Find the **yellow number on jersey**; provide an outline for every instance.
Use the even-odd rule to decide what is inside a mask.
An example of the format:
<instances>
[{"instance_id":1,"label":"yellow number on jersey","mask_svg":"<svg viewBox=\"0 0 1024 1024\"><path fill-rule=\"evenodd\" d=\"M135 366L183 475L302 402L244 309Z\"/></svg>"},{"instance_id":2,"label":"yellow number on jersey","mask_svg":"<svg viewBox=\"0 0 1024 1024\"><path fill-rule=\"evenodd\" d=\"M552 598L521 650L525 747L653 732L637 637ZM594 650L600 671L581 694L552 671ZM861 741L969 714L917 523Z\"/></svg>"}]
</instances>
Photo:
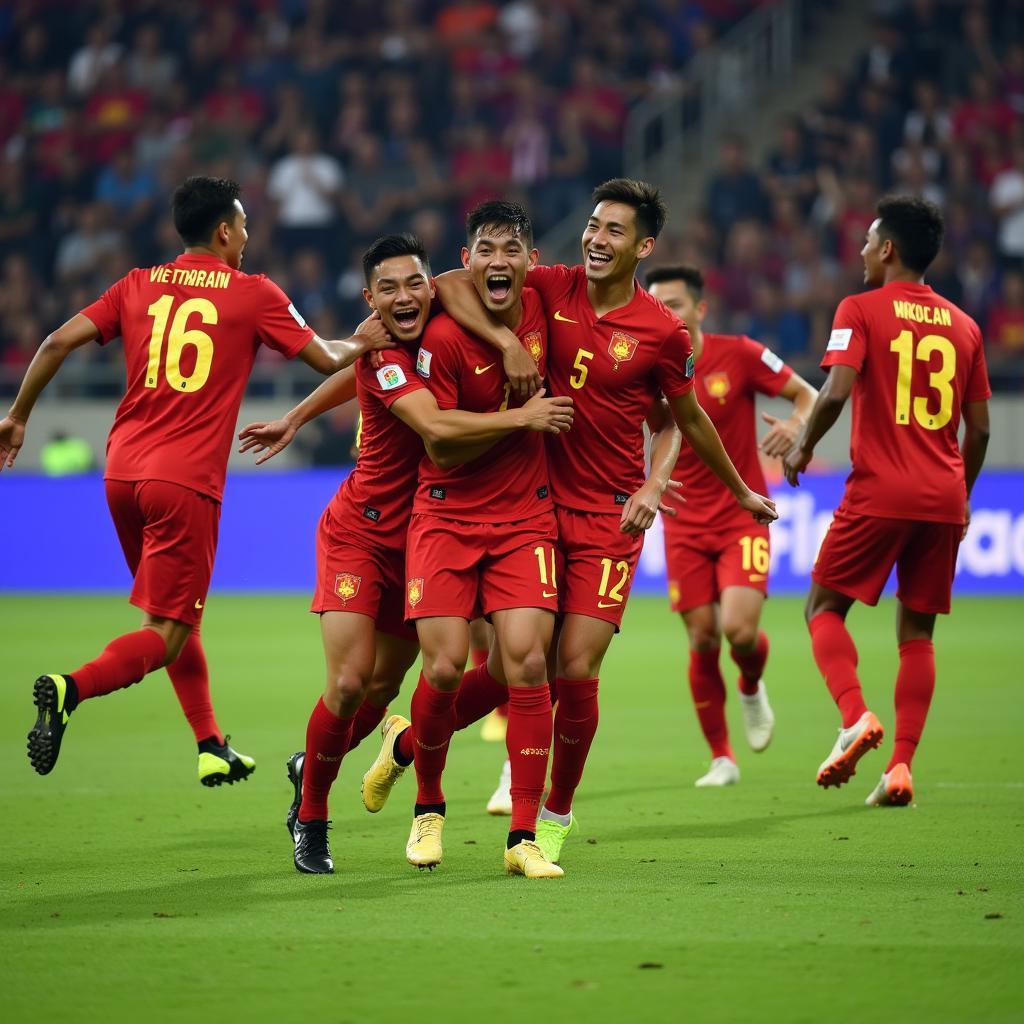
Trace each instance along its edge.
<instances>
[{"instance_id":1,"label":"yellow number on jersey","mask_svg":"<svg viewBox=\"0 0 1024 1024\"><path fill-rule=\"evenodd\" d=\"M760 574L767 573L769 566L769 550L768 539L764 537L754 537L746 536L741 538L739 542L742 550L742 571Z\"/></svg>"},{"instance_id":2,"label":"yellow number on jersey","mask_svg":"<svg viewBox=\"0 0 1024 1024\"><path fill-rule=\"evenodd\" d=\"M545 556L545 548L539 544L533 551L538 561L539 576L542 586L546 586L551 585L557 589L556 570L556 555L553 546L550 550L550 579L549 576L547 562Z\"/></svg>"},{"instance_id":3,"label":"yellow number on jersey","mask_svg":"<svg viewBox=\"0 0 1024 1024\"><path fill-rule=\"evenodd\" d=\"M938 430L946 426L952 418L954 394L951 384L956 371L956 349L947 338L936 335L926 335L918 341L915 352L913 333L909 330L903 330L899 336L890 342L890 351L898 354L898 363L895 414L897 425L908 425L912 406L914 418L919 425L928 430ZM928 363L935 352L940 353L942 360L940 367L930 372L929 387L939 394L939 407L934 413L928 410L929 399L925 396L915 396L911 404L911 388L913 357Z\"/></svg>"},{"instance_id":4,"label":"yellow number on jersey","mask_svg":"<svg viewBox=\"0 0 1024 1024\"><path fill-rule=\"evenodd\" d=\"M508 408L510 397L511 387L511 383L506 381L504 385L504 394L503 399L499 407L498 411L506 411Z\"/></svg>"},{"instance_id":5,"label":"yellow number on jersey","mask_svg":"<svg viewBox=\"0 0 1024 1024\"><path fill-rule=\"evenodd\" d=\"M573 366L576 372L570 376L570 385L575 389L581 389L585 384L589 370L589 366L584 363L584 360L592 360L595 354L580 347L576 355Z\"/></svg>"},{"instance_id":6,"label":"yellow number on jersey","mask_svg":"<svg viewBox=\"0 0 1024 1024\"><path fill-rule=\"evenodd\" d=\"M606 597L619 604L624 600L624 596L621 592L629 578L629 565L625 560L615 563L614 568L620 575L618 580L609 590L609 585L613 564L612 559L606 557L601 559L602 569L602 577L598 589L598 596L602 598Z\"/></svg>"},{"instance_id":7,"label":"yellow number on jersey","mask_svg":"<svg viewBox=\"0 0 1024 1024\"><path fill-rule=\"evenodd\" d=\"M217 325L219 316L216 306L206 298L192 298L183 302L175 313L169 332L165 371L167 381L175 391L189 393L199 391L208 381L213 355L213 341L206 332L196 329L187 329L188 318L196 313L204 325ZM164 337L174 297L168 294L161 297L148 308L147 313L153 320L145 387L156 389ZM182 376L180 366L182 353L187 345L196 348L195 368L189 377Z\"/></svg>"}]
</instances>

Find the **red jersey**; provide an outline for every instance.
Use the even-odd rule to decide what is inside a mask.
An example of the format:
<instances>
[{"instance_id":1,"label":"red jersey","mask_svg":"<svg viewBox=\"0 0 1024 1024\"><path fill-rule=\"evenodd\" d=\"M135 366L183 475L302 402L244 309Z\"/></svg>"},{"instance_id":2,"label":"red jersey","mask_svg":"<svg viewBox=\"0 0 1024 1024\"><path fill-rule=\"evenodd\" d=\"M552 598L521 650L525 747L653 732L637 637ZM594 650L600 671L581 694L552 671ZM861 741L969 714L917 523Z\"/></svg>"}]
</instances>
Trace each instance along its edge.
<instances>
[{"instance_id":1,"label":"red jersey","mask_svg":"<svg viewBox=\"0 0 1024 1024\"><path fill-rule=\"evenodd\" d=\"M341 486L329 505L332 517L347 531L360 539L386 549L404 551L406 534L423 446L419 435L389 411L394 401L423 387L415 372L415 357L409 349L401 346L386 352L386 363L375 371L366 357L356 363L357 396L362 417L359 452L355 468Z\"/></svg>"},{"instance_id":2,"label":"red jersey","mask_svg":"<svg viewBox=\"0 0 1024 1024\"><path fill-rule=\"evenodd\" d=\"M99 330L101 345L121 335L125 354L127 387L108 439L105 478L124 481L161 480L183 485L218 500L222 497L226 468L242 398L259 347L262 343L292 358L315 336L281 289L264 275L246 275L213 256L183 254L172 263L131 271L82 312Z\"/></svg>"},{"instance_id":3,"label":"red jersey","mask_svg":"<svg viewBox=\"0 0 1024 1024\"><path fill-rule=\"evenodd\" d=\"M956 438L964 403L985 400L991 396L980 330L973 320L926 285L894 281L876 290L846 298L838 306L822 367L851 365L859 374L853 393L853 420L850 446L852 469L842 504L851 512L880 517L954 523L964 522L966 495L964 467Z\"/></svg>"},{"instance_id":4,"label":"red jersey","mask_svg":"<svg viewBox=\"0 0 1024 1024\"><path fill-rule=\"evenodd\" d=\"M512 522L552 509L546 457L541 433L523 430L505 437L475 461L449 469L438 469L426 455L422 460L413 511L473 522ZM443 313L430 320L420 345L417 369L441 409L459 409L482 414L521 404L513 394L502 369L502 362L495 349L465 330ZM547 361L547 325L539 296L529 287L522 292L523 316L516 333L534 359L543 378Z\"/></svg>"},{"instance_id":5,"label":"red jersey","mask_svg":"<svg viewBox=\"0 0 1024 1024\"><path fill-rule=\"evenodd\" d=\"M673 398L687 393L693 386L692 350L686 328L671 311L637 284L629 304L597 318L588 297L585 268L580 266L537 267L528 274L527 283L541 294L550 330L549 393L572 396L575 404L574 425L568 433L548 436L547 450L556 504L581 511L621 515L623 505L645 480L643 423L658 396Z\"/></svg>"},{"instance_id":6,"label":"red jersey","mask_svg":"<svg viewBox=\"0 0 1024 1024\"><path fill-rule=\"evenodd\" d=\"M726 450L743 480L758 493L767 494L767 487L758 453L754 397L759 393L774 397L782 391L793 372L776 354L748 337L704 333L704 346L696 365L695 386L700 403L718 431ZM666 529L693 528L708 531L749 525L750 515L738 505L732 494L688 445L684 443L672 477L683 484L682 495L686 502L673 502L678 515L664 520Z\"/></svg>"}]
</instances>

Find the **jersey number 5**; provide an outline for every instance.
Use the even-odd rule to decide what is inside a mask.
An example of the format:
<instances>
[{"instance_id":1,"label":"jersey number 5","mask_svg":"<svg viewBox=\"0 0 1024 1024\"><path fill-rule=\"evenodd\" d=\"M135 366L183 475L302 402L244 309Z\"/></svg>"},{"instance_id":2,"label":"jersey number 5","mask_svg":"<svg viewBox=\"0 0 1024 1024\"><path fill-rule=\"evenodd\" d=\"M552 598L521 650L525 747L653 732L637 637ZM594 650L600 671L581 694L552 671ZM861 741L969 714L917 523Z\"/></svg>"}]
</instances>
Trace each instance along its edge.
<instances>
[{"instance_id":1,"label":"jersey number 5","mask_svg":"<svg viewBox=\"0 0 1024 1024\"><path fill-rule=\"evenodd\" d=\"M196 314L204 325L217 325L219 315L216 306L206 298L192 298L181 303L174 315L169 332L165 369L166 380L175 391L189 393L199 391L208 380L213 356L213 342L210 335L200 330L187 328L189 317ZM149 306L147 313L153 320L145 388L157 388L164 337L175 296L166 294ZM181 357L185 346L195 347L195 367L187 378L181 374Z\"/></svg>"},{"instance_id":2,"label":"jersey number 5","mask_svg":"<svg viewBox=\"0 0 1024 1024\"><path fill-rule=\"evenodd\" d=\"M586 381L590 367L583 360L590 360L594 358L594 353L581 348L579 348L573 366L575 372L570 376L569 383L575 389L582 389Z\"/></svg>"},{"instance_id":3,"label":"jersey number 5","mask_svg":"<svg viewBox=\"0 0 1024 1024\"><path fill-rule=\"evenodd\" d=\"M939 394L939 409L933 413L928 410L928 397L918 396L913 398L913 417L920 426L929 430L938 430L946 426L952 418L954 393L951 384L956 371L956 349L947 338L936 335L926 335L919 340L915 351L913 333L906 329L890 342L890 351L898 354L898 366L895 411L897 425L908 425L911 408L911 386L914 358L928 363L935 352L942 356L939 368L931 371L928 386Z\"/></svg>"}]
</instances>

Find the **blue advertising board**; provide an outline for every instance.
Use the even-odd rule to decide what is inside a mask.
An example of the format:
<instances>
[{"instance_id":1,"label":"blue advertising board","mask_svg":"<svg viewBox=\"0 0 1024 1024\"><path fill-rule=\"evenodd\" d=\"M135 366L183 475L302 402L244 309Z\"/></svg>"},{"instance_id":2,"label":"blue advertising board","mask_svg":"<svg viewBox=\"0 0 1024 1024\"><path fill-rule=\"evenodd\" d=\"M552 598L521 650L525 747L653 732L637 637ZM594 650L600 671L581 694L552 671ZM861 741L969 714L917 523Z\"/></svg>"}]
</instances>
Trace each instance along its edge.
<instances>
[{"instance_id":1,"label":"blue advertising board","mask_svg":"<svg viewBox=\"0 0 1024 1024\"><path fill-rule=\"evenodd\" d=\"M0 554L0 592L128 591L130 581L106 507L102 481L98 476L59 478L5 472L0 480L0 522L5 547ZM233 474L227 481L213 589L226 592L311 591L314 568L314 537L317 520L346 471L330 470ZM982 474L974 492L972 527L960 550L956 593L1024 595L1024 471L995 471ZM805 593L816 552L843 490L843 474L809 475L797 491L783 484L772 489L781 517L772 528L772 593ZM664 594L664 559L659 521L649 532L633 592Z\"/></svg>"}]
</instances>

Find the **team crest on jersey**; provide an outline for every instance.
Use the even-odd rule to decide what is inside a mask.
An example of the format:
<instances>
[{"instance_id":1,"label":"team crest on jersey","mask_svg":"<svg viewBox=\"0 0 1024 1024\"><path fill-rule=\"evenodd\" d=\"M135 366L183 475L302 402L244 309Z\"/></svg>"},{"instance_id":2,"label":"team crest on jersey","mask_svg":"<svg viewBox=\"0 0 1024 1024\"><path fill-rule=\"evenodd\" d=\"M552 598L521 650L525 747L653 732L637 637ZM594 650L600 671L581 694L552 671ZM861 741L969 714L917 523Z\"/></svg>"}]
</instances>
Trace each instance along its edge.
<instances>
[{"instance_id":1,"label":"team crest on jersey","mask_svg":"<svg viewBox=\"0 0 1024 1024\"><path fill-rule=\"evenodd\" d=\"M727 372L716 372L705 375L703 379L705 387L709 396L724 404L725 399L731 388L731 384Z\"/></svg>"},{"instance_id":2,"label":"team crest on jersey","mask_svg":"<svg viewBox=\"0 0 1024 1024\"><path fill-rule=\"evenodd\" d=\"M379 369L376 375L381 388L386 391L394 389L408 383L405 374L401 367L393 364L388 364Z\"/></svg>"},{"instance_id":3,"label":"team crest on jersey","mask_svg":"<svg viewBox=\"0 0 1024 1024\"><path fill-rule=\"evenodd\" d=\"M639 344L638 340L622 332L617 331L612 333L611 339L608 350L615 362L613 369L617 370L620 363L631 360Z\"/></svg>"},{"instance_id":4,"label":"team crest on jersey","mask_svg":"<svg viewBox=\"0 0 1024 1024\"><path fill-rule=\"evenodd\" d=\"M336 595L341 599L343 603L347 603L347 600L355 598L359 591L361 583L361 576L350 573L341 573L336 576L335 587Z\"/></svg>"},{"instance_id":5,"label":"team crest on jersey","mask_svg":"<svg viewBox=\"0 0 1024 1024\"><path fill-rule=\"evenodd\" d=\"M420 348L418 352L416 369L419 376L430 378L430 366L432 358L432 353L425 349Z\"/></svg>"},{"instance_id":6,"label":"team crest on jersey","mask_svg":"<svg viewBox=\"0 0 1024 1024\"><path fill-rule=\"evenodd\" d=\"M408 602L411 607L415 607L423 598L424 578L413 578L408 581L407 588Z\"/></svg>"},{"instance_id":7,"label":"team crest on jersey","mask_svg":"<svg viewBox=\"0 0 1024 1024\"><path fill-rule=\"evenodd\" d=\"M523 340L525 347L535 362L539 362L543 354L543 343L541 334L538 332L529 332Z\"/></svg>"}]
</instances>

